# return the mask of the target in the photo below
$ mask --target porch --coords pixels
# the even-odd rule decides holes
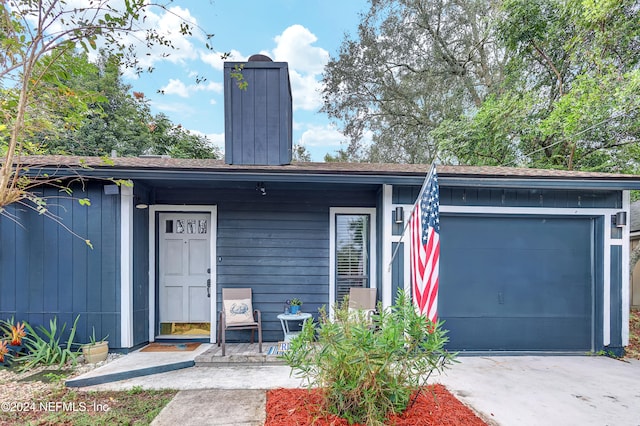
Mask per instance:
[[[193,350],[146,351],[142,349],[131,352],[77,377],[72,378],[65,383],[69,387],[82,387],[99,385],[112,382],[129,380],[137,377],[154,375],[194,367],[267,366],[285,366],[284,360],[278,358],[277,353],[278,342],[263,342],[263,352],[258,354],[258,343],[227,343],[226,348],[227,355],[222,357],[221,348],[214,344],[202,344]]]
[[[226,343],[226,356],[222,356],[222,349],[216,344],[212,344],[202,353],[194,358],[196,367],[210,367],[236,365],[285,365],[284,361],[278,357],[277,351],[279,342],[263,342],[263,352],[258,354],[258,343]]]

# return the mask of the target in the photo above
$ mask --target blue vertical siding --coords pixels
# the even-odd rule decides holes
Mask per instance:
[[[399,289],[404,289],[405,285],[404,278],[404,266],[405,262],[404,253],[404,243],[392,243],[392,254],[397,253],[392,263],[392,303],[396,304],[397,295]]]
[[[621,356],[624,352],[621,333],[622,327],[622,246],[612,246],[611,249],[610,294],[610,339],[609,350],[613,351],[616,355]]]
[[[133,267],[133,342],[134,346],[141,345],[149,340],[149,238],[149,209],[134,209],[133,226],[134,237],[133,242],[133,254],[134,258]],[[140,197],[140,202],[148,203],[149,195],[149,189],[142,185],[136,185],[134,188],[136,197]]]
[[[291,163],[292,155],[292,123],[291,119],[292,103],[287,64],[280,62],[249,62],[245,63],[224,63],[225,133],[225,161],[229,164],[248,164],[279,165]],[[240,90],[230,75],[236,65],[243,66],[242,75],[248,85],[246,90]]]
[[[329,303],[329,207],[375,207],[377,198],[377,188],[345,190],[333,187],[320,187],[307,190],[293,190],[266,183],[267,196],[260,196],[253,186],[231,190],[200,191],[190,190],[156,191],[156,204],[188,204],[198,199],[198,203],[218,205],[217,252],[217,272],[218,312],[221,305],[221,287],[252,287],[254,306],[262,311],[264,339],[268,341],[277,341],[283,338],[281,326],[276,316],[283,311],[285,300],[297,297],[304,301],[303,310],[315,314],[320,307]],[[228,337],[232,340],[246,340],[249,333],[240,331]]]
[[[0,239],[3,243],[0,249],[0,318],[15,317],[17,321],[27,320],[32,326],[43,325],[48,328],[50,318],[57,317],[59,326],[66,322],[68,331],[76,316],[80,314],[76,342],[87,342],[93,325],[96,329],[96,336],[108,335],[114,349],[118,347],[120,340],[119,285],[119,197],[104,195],[101,184],[89,184],[85,194],[80,187],[75,189],[74,196],[80,198],[89,197],[92,203],[90,207],[80,206],[77,201],[63,198],[58,190],[51,188],[43,188],[43,195],[48,198],[51,213],[57,216],[60,223],[21,206],[10,206],[7,211],[16,216],[16,222],[4,217],[0,218]],[[72,236],[72,232],[81,237],[91,239],[94,249],[90,249],[82,239]],[[71,232],[65,230],[61,224],[70,228]]]
[[[16,310],[16,265],[15,258],[22,253],[16,234],[18,228],[14,222],[10,217],[15,217],[17,213],[14,205],[11,205],[6,208],[6,217],[0,217],[0,240],[3,244],[0,244],[0,261],[2,261],[0,269],[0,312],[10,312]]]
[[[43,298],[43,311],[48,312],[53,312],[58,310],[59,294],[59,284],[58,280],[59,276],[58,269],[59,269],[58,246],[58,233],[59,225],[53,221],[43,221],[43,237],[42,246],[44,251],[43,256],[43,261],[42,276],[43,288],[50,289],[48,296]],[[60,208],[56,205],[51,205],[50,208],[51,213],[57,216]],[[55,238],[43,238],[50,235]],[[46,294],[43,290],[40,294]]]

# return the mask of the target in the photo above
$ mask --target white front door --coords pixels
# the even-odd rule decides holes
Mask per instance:
[[[159,314],[161,323],[209,323],[211,319],[211,291],[216,291],[207,286],[211,281],[210,262],[211,215],[207,213],[159,213]]]

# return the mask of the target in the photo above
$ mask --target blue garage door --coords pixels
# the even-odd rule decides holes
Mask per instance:
[[[526,351],[584,351],[592,349],[593,299],[593,275],[592,266],[593,226],[592,219],[524,217],[488,217],[446,216],[441,218],[441,274],[439,300],[439,313],[450,333],[449,349],[482,351],[499,350]]]

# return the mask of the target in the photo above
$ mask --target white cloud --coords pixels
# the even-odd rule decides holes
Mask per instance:
[[[345,140],[345,136],[332,126],[318,126],[310,125],[308,129],[303,132],[298,143],[303,146],[308,147],[339,147]]]
[[[288,62],[294,110],[300,109],[310,111],[316,111],[321,107],[322,103],[320,92],[320,76],[326,63],[329,59],[329,53],[324,49],[312,45],[317,41],[317,37],[310,31],[301,25],[296,24],[287,28],[279,35],[274,38],[276,46],[271,57],[276,61]]]
[[[311,155],[313,161],[323,161],[324,154],[334,154],[340,149],[347,149],[348,139],[338,130],[332,124],[323,126],[319,125],[307,125],[307,130],[303,132],[300,138],[296,143],[305,147]],[[361,142],[365,148],[371,146],[373,133],[368,131],[363,134]]]
[[[193,107],[191,105],[184,103],[180,103],[172,101],[169,103],[167,98],[162,98],[163,101],[159,102],[155,101],[152,101],[151,104],[153,108],[164,113],[178,113],[182,114],[189,113],[193,111]],[[164,102],[165,99],[168,102]]]
[[[229,58],[223,60],[222,58],[223,52],[211,52],[209,51],[200,53],[200,60],[205,63],[211,66],[213,69],[221,71],[224,67],[224,62],[229,61],[235,61],[239,62],[246,61],[247,57],[242,55],[241,53],[235,50],[231,50]]]
[[[329,54],[326,50],[311,45],[317,41],[317,37],[306,28],[301,25],[297,24],[291,26],[284,30],[282,34],[275,37],[275,41],[277,45],[273,52],[275,61],[287,61],[292,69],[294,69],[303,74],[317,75],[323,71],[324,65],[329,61]]]
[[[206,137],[210,141],[213,146],[220,148],[222,152],[224,152],[225,144],[225,133],[206,133],[196,130],[190,130],[190,132],[196,135]]]
[[[310,111],[316,111],[321,107],[322,103],[320,92],[321,84],[315,75],[302,75],[290,67],[289,73],[292,93],[293,105],[294,110],[300,109]]]
[[[189,97],[188,88],[182,81],[175,79],[170,79],[168,84],[160,89],[167,95],[176,95],[185,98]]]
[[[198,45],[204,43],[206,37],[196,28],[191,35],[180,34],[180,23],[187,22],[197,26],[197,19],[187,10],[176,5],[165,10],[158,8],[148,8],[144,20],[138,22],[138,30],[134,33],[123,34],[121,38],[124,44],[134,46],[138,60],[138,65],[144,70],[157,67],[159,62],[182,63],[197,59],[199,50],[192,41],[196,41]],[[150,47],[146,47],[144,32],[152,28],[172,43],[173,48],[156,44]],[[132,79],[138,78],[131,69],[125,69],[123,73],[125,77]]]
[[[184,98],[188,98],[194,93],[200,91],[208,91],[218,93],[222,93],[223,89],[223,85],[220,83],[214,82],[186,85],[179,79],[170,79],[168,84],[160,89],[166,95],[176,95]]]

